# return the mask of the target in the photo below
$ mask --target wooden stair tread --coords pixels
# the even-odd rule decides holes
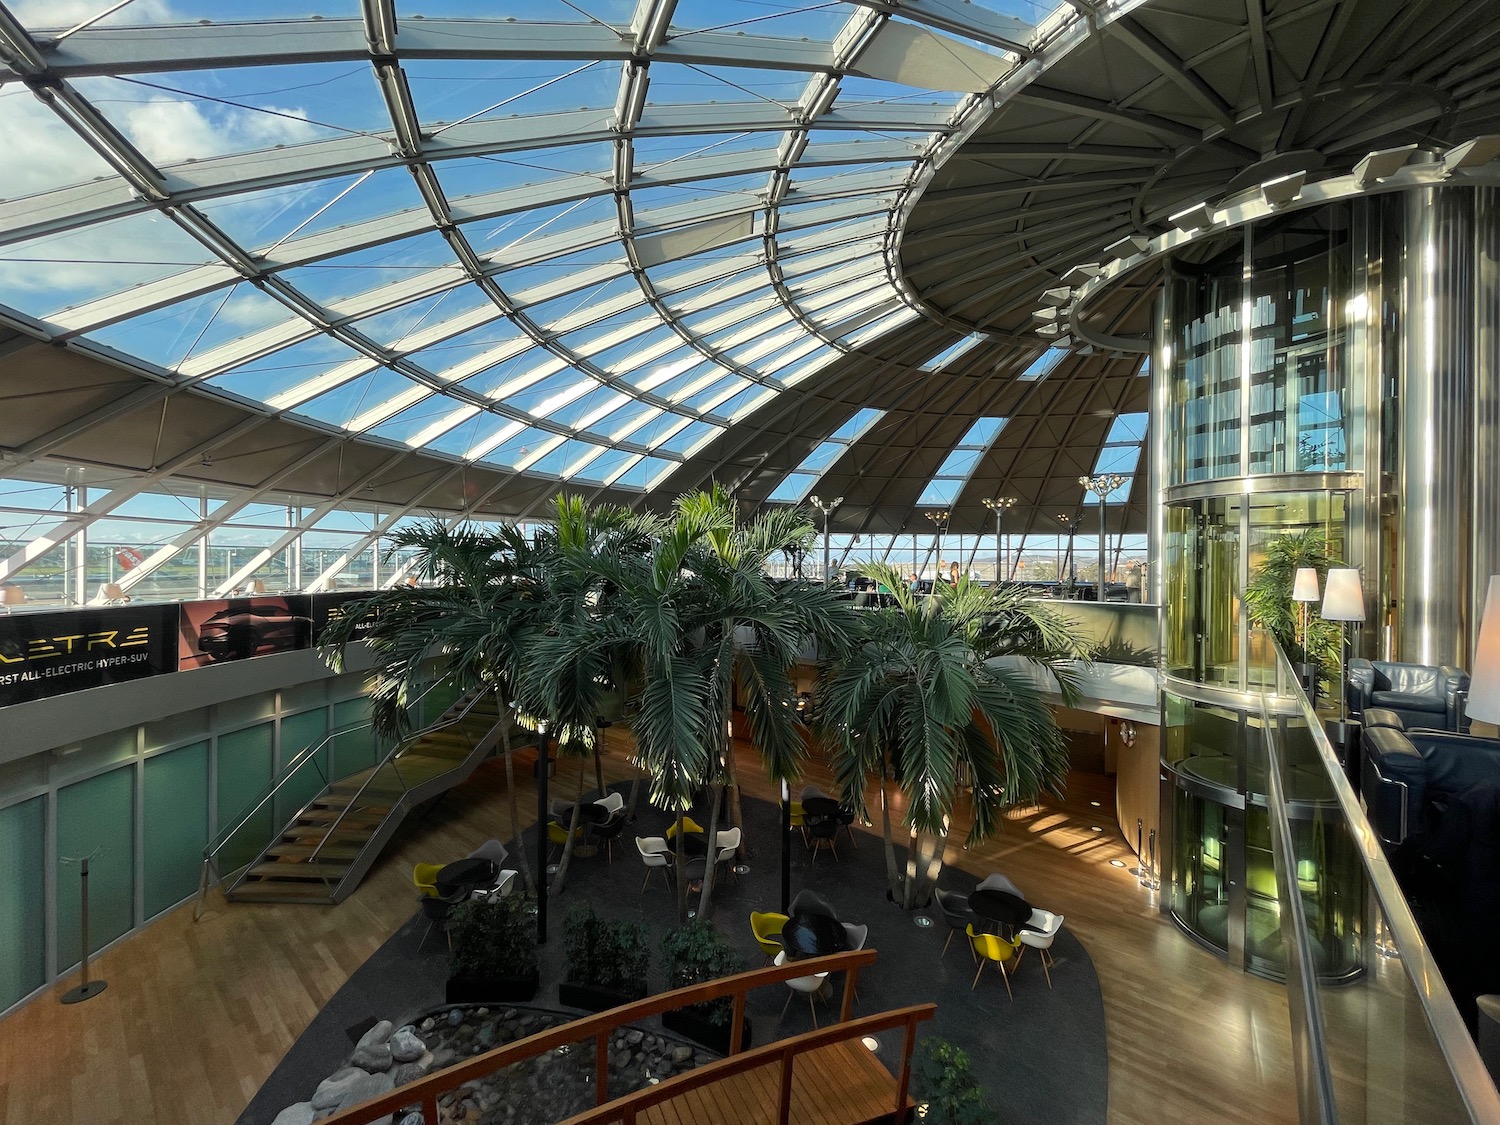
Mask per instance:
[[[321,861],[314,863],[295,861],[273,861],[256,864],[247,871],[247,878],[255,880],[287,880],[302,881],[316,879],[321,883],[325,878],[337,883],[343,876],[349,865],[347,861],[327,863]]]
[[[317,843],[283,843],[275,843],[265,852],[268,857],[301,860],[309,858],[317,848]],[[320,858],[332,862],[348,862],[357,857],[361,848],[360,842],[331,841],[321,849]]]
[[[318,903],[332,903],[332,898],[329,888],[320,881],[315,884],[286,881],[259,881],[239,885],[225,895],[231,901]]]

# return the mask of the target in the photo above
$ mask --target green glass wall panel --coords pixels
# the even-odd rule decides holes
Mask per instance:
[[[57,959],[59,969],[64,969],[81,959],[80,900],[80,863],[69,861],[90,856],[90,951],[96,951],[132,928],[134,895],[133,814],[134,768],[127,766],[60,789],[57,796],[57,901],[56,908]]]
[[[0,854],[7,858],[0,866],[0,1011],[8,1007],[45,983],[44,882],[44,798],[37,797],[0,810]]]
[[[278,825],[285,825],[299,809],[320,792],[331,780],[329,747],[325,744],[298,766],[277,795],[275,813]],[[284,717],[281,721],[281,758],[284,770],[302,751],[322,741],[326,733],[326,709],[318,709]]]
[[[219,736],[217,750],[216,822],[220,833],[226,832],[251,805],[266,793],[272,779],[273,753],[273,724],[266,723]],[[274,829],[271,810],[268,803],[228,840],[220,856],[219,868],[221,873],[227,873],[249,862],[269,840]]]
[[[143,822],[143,884],[145,917],[150,918],[181,901],[197,888],[203,850],[208,838],[208,744],[205,740],[149,759],[144,764]]]
[[[360,698],[334,704],[334,728],[342,733],[336,735],[334,747],[334,776],[343,777],[372,766],[376,759],[376,740],[369,724],[370,708],[368,699]]]

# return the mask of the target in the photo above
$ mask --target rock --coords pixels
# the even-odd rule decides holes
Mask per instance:
[[[399,1125],[425,1125],[424,1117],[421,1112],[415,1111],[411,1111],[401,1118]]]
[[[311,1125],[315,1118],[316,1112],[311,1102],[298,1102],[282,1110],[273,1121],[272,1125]]]
[[[421,1057],[426,1050],[425,1043],[417,1037],[413,1029],[409,1027],[404,1027],[396,1032],[391,1038],[388,1044],[395,1063],[410,1063]]]
[[[626,1050],[621,1050],[614,1055],[611,1061],[615,1070],[622,1071],[629,1066],[631,1059],[631,1053]]]
[[[457,1027],[464,1023],[464,1014],[461,1009],[455,1008],[448,1013],[448,1023],[450,1027]]]
[[[686,1046],[678,1046],[673,1049],[672,1054],[672,1061],[676,1064],[684,1064],[690,1061],[693,1057],[693,1049]]]
[[[632,1046],[637,1046],[643,1043],[644,1033],[638,1029],[632,1029],[626,1033],[625,1038],[626,1043]]]
[[[457,1052],[450,1047],[443,1047],[433,1053],[431,1065],[432,1069],[440,1069],[452,1065],[457,1058]]]
[[[423,1020],[420,1025],[421,1032],[432,1032],[436,1026],[435,1018],[429,1017]]]
[[[337,1107],[341,1110],[355,1104],[388,1092],[393,1088],[393,1076],[389,1073],[373,1073],[362,1075],[352,1081],[349,1088]]]
[[[424,1076],[426,1069],[420,1062],[412,1061],[401,1063],[392,1072],[393,1086],[398,1087],[403,1086]]]
[[[393,1033],[393,1024],[387,1020],[382,1020],[367,1031],[360,1039],[351,1058],[351,1064],[373,1073],[389,1070],[392,1062],[392,1054],[389,1043]]]
[[[476,1010],[476,1015],[481,1018],[486,1017],[490,1014],[490,1009],[487,1007],[481,1007]]]
[[[353,1084],[368,1075],[365,1071],[357,1067],[345,1067],[324,1080],[318,1086],[309,1104],[314,1111],[337,1107]]]

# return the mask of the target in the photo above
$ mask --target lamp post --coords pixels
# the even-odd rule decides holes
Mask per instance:
[[[828,502],[821,501],[817,495],[812,495],[810,499],[812,504],[823,513],[823,579],[826,583],[830,577],[830,558],[829,521],[832,511],[842,503],[844,498],[840,496]]]
[[[1106,540],[1106,511],[1107,497],[1125,483],[1127,477],[1112,473],[1093,476],[1081,476],[1077,479],[1083,487],[1098,498],[1099,516],[1099,529],[1097,592],[1097,601],[1102,604],[1105,600]]]
[[[939,566],[941,565],[942,543],[942,535],[949,521],[950,513],[948,509],[929,510],[925,516],[935,524],[935,563]],[[942,577],[939,573],[938,580]]]
[[[997,587],[1004,579],[1004,557],[1009,552],[1004,551],[1002,543],[1002,520],[1004,513],[1018,502],[1018,498],[1010,496],[992,498],[984,498],[980,501],[986,508],[994,512],[996,523],[996,559],[997,563],[996,582]]]
[[[1076,584],[1076,561],[1073,550],[1077,527],[1081,521],[1081,514],[1058,513],[1055,518],[1064,526],[1068,536],[1067,560],[1068,572],[1067,585],[1069,598]],[[1060,587],[1063,583],[1062,568],[1060,564],[1058,577]]]

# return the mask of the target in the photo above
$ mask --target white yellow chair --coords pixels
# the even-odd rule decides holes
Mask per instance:
[[[999,966],[1008,996],[1013,1000],[1007,965],[1017,954],[1019,941],[1007,941],[994,934],[976,933],[971,923],[966,930],[973,949],[979,960],[979,967],[971,986],[971,990],[977,987],[978,980],[986,964],[992,962]]]

